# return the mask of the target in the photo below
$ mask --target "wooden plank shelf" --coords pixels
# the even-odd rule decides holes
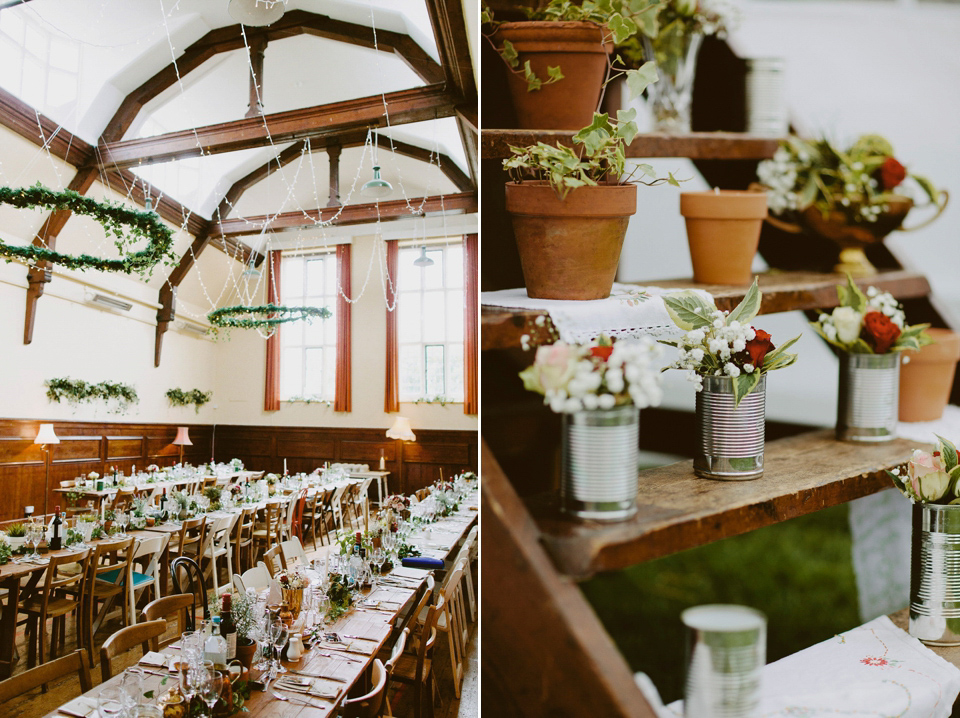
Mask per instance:
[[[652,133],[638,135],[627,149],[627,156],[636,158],[683,157],[695,160],[759,160],[771,158],[779,145],[780,139],[729,132],[696,132],[679,135]],[[528,146],[540,141],[554,146],[558,141],[569,147],[573,146],[574,131],[558,131],[485,129],[481,132],[480,149],[482,159],[502,159],[510,156],[509,146]]]
[[[541,532],[541,540],[560,571],[578,580],[603,571],[615,570],[804,515],[892,487],[892,483],[883,471],[905,463],[914,449],[929,446],[901,439],[881,444],[858,444],[835,441],[832,430],[818,430],[766,444],[764,477],[751,481],[720,481],[697,478],[692,471],[692,460],[640,472],[639,513],[630,520],[613,523],[574,520],[559,514],[556,495],[531,497],[526,502]]]
[[[759,275],[760,286],[764,294],[760,314],[770,314],[797,310],[828,309],[839,305],[835,286],[845,281],[844,275],[809,272],[783,272],[774,270]],[[481,310],[481,344],[483,350],[521,347],[521,337],[525,334],[530,335],[534,343],[547,337],[543,324],[537,325],[537,317],[547,313],[542,311],[511,309],[484,305]],[[856,279],[860,287],[874,286],[902,300],[927,296],[931,292],[929,283],[923,275],[905,270],[882,271],[875,276]],[[696,288],[707,290],[714,298],[719,309],[732,310],[743,298],[747,287],[695,284],[689,279],[671,279],[643,283],[643,285],[677,289]]]

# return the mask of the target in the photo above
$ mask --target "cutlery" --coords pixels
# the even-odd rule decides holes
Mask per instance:
[[[376,639],[356,635],[346,634],[340,634],[342,637],[352,639],[369,641],[377,643],[380,642]]]
[[[310,677],[319,678],[325,680],[333,681],[343,683],[348,682],[344,679],[339,678],[317,673],[311,673],[300,671],[290,670],[291,673],[298,675]]]
[[[333,699],[318,695],[306,694],[304,700],[295,700],[287,696],[282,695],[275,690],[271,690],[271,695],[275,698],[283,702],[290,702],[301,705],[317,707],[311,702],[310,698],[314,698],[330,702],[335,699]]]
[[[340,655],[336,655],[328,653],[320,652],[317,653],[321,656],[329,658],[342,658],[343,660],[355,662],[363,662],[358,659],[348,657],[350,656]],[[330,649],[332,650],[336,650],[340,653],[348,652],[341,649]],[[364,654],[357,654],[360,655],[366,655]]]

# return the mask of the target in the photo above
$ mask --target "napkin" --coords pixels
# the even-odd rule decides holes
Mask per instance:
[[[97,701],[89,697],[81,696],[72,700],[57,710],[61,713],[76,718],[98,718]]]
[[[139,663],[143,665],[158,667],[166,667],[167,665],[168,657],[161,653],[151,651],[142,657]]]

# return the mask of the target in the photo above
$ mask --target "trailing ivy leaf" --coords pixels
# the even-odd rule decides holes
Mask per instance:
[[[649,38],[656,38],[659,32],[659,24],[658,15],[663,3],[658,2],[650,4],[646,9],[640,11],[634,11],[632,17],[641,32]],[[632,10],[645,2],[647,0],[633,0],[630,4]]]
[[[755,371],[749,374],[742,373],[738,377],[734,378],[733,383],[735,402],[735,407],[738,407],[742,399],[755,389],[759,382],[761,377],[761,372]]]
[[[730,314],[727,318],[727,324],[733,321],[737,321],[742,325],[748,325],[758,313],[761,305],[762,295],[758,286],[758,278],[755,278],[753,283],[744,298]]]
[[[527,85],[527,91],[531,92],[539,90],[542,86],[542,82],[532,70],[529,59],[524,64],[524,74]]]
[[[644,63],[640,68],[626,71],[626,82],[629,93],[629,99],[634,99],[640,96],[649,85],[657,82],[659,78],[655,62],[651,60]]]
[[[558,81],[564,79],[564,75],[563,75],[559,66],[548,66],[547,71],[550,78],[549,83],[557,82]]]
[[[627,110],[618,110],[617,115],[617,132],[623,139],[628,146],[632,141],[639,132],[639,128],[634,120],[636,119],[637,110],[634,108]]]
[[[607,21],[606,25],[612,33],[614,44],[620,45],[629,38],[637,33],[638,27],[636,23],[629,17],[624,17],[618,13],[614,13]]]
[[[946,470],[949,472],[958,466],[958,459],[956,446],[948,440],[937,434],[934,434],[940,443],[942,450],[941,452]]]
[[[664,295],[663,300],[667,311],[671,318],[678,327],[686,331],[711,326],[713,321],[713,314],[716,310],[715,306],[706,302],[700,295],[690,290]]]
[[[519,65],[519,58],[516,50],[512,43],[508,40],[504,40],[502,49],[500,51],[501,56],[511,68],[517,68]]]
[[[675,179],[675,177],[671,171],[668,175],[667,183],[671,185],[679,188],[680,186],[679,181]]]

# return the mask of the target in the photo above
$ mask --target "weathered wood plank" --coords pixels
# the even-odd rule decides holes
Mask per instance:
[[[611,524],[572,520],[558,514],[555,496],[536,496],[527,502],[543,534],[541,539],[562,573],[581,579],[601,571],[615,570],[803,515],[892,487],[884,471],[904,463],[920,444],[900,439],[877,445],[847,443],[834,440],[832,428],[766,443],[764,477],[755,481],[727,482],[696,478],[690,460],[640,472],[639,512],[632,520]]]
[[[809,272],[787,272],[772,271],[758,275],[763,296],[760,314],[770,314],[788,311],[832,308],[839,304],[835,286],[845,281],[844,275]],[[543,326],[536,323],[537,317],[546,313],[534,310],[518,310],[487,306],[481,308],[481,340],[483,350],[519,347],[522,335],[529,334],[533,340],[546,338],[547,334]],[[927,279],[922,275],[905,270],[889,270],[872,277],[856,279],[857,284],[863,288],[872,285],[882,290],[890,292],[900,300],[927,296],[931,290]],[[699,288],[711,292],[719,309],[732,310],[743,298],[747,287],[695,284],[689,279],[671,279],[644,283],[644,285],[679,289]]]

